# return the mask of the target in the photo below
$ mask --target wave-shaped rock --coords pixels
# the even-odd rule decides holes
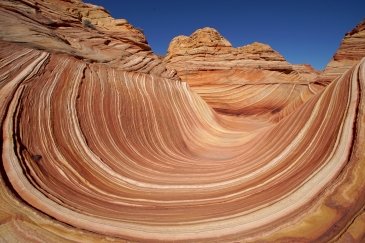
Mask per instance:
[[[163,72],[147,71],[143,65],[123,65],[126,57],[114,62],[89,61],[87,52],[81,55],[66,51],[55,50],[47,41],[42,47],[38,36],[19,43],[19,38],[2,36],[0,52],[0,116],[2,139],[0,203],[0,236],[3,241],[59,242],[124,241],[153,242],[160,241],[213,242],[238,241],[253,242],[262,241],[295,242],[360,241],[364,239],[365,171],[365,114],[364,88],[365,82],[365,59],[326,87],[303,79],[295,80],[281,72],[255,68],[231,70],[222,69],[214,82],[229,83],[233,81],[244,88],[224,92],[211,86],[200,85],[208,93],[220,92],[229,99],[240,104],[240,117],[228,116],[218,112],[210,106],[214,101],[207,102],[190,88],[189,84]],[[66,6],[91,7],[76,1],[61,1],[49,6],[44,2],[21,1],[25,9],[8,7],[20,2],[4,1],[0,5],[10,18],[31,6],[43,6],[38,14],[30,12],[27,18],[31,19],[51,13],[56,14]],[[273,84],[257,90],[253,88],[264,84],[264,80]],[[287,112],[275,110],[279,103],[283,103]],[[268,105],[263,115],[256,109]],[[206,73],[205,79],[213,78],[215,73]],[[240,79],[251,73],[252,79]],[[142,50],[139,55],[152,56]],[[35,32],[45,23],[38,23]],[[207,82],[196,77],[195,82]],[[222,41],[222,49],[229,42]],[[119,43],[130,42],[119,38]],[[249,84],[252,89],[246,88],[242,84]],[[160,61],[156,67],[166,65]],[[33,35],[25,32],[21,36]],[[84,46],[94,45],[92,41]]]

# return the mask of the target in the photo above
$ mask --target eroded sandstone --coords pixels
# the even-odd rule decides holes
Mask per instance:
[[[347,33],[341,43],[339,48],[334,55],[326,67],[324,71],[320,76],[320,81],[325,82],[330,82],[334,79],[350,69],[353,66],[361,60],[365,55],[365,20],[360,23],[353,29]]]
[[[197,93],[212,107],[221,114],[228,115],[254,115],[262,120],[278,121],[288,114],[314,94],[320,91],[324,87],[315,81],[319,74],[309,65],[293,65],[287,62],[283,56],[266,44],[256,42],[242,47],[233,48],[231,44],[213,28],[204,28],[196,31],[189,37],[185,36],[178,36],[171,41],[167,55],[164,60],[169,68],[176,70],[181,79],[189,83],[190,87]],[[273,92],[270,96],[263,95],[257,96],[252,94],[262,93]]]
[[[306,66],[300,71],[267,45],[257,43],[241,48],[232,48],[229,42],[212,29],[204,29],[191,37],[179,37],[175,39],[165,60],[161,60],[152,53],[143,35],[124,20],[113,20],[102,8],[77,1],[1,1],[0,10],[2,14],[0,52],[0,120],[2,139],[1,149],[0,206],[0,238],[7,242],[155,242],[159,241],[176,242],[330,242],[364,241],[365,169],[365,103],[364,99],[365,59],[360,61],[332,83],[316,83],[317,73]],[[75,38],[75,43],[65,42]],[[192,64],[184,70],[185,63]]]

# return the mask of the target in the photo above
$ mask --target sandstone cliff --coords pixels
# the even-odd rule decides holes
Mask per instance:
[[[0,21],[2,25],[0,39],[5,41],[17,43],[21,44],[27,47],[71,55],[88,62],[93,62],[106,63],[125,70],[137,70],[144,73],[152,73],[171,78],[176,77],[174,72],[166,69],[159,58],[153,54],[143,34],[131,25],[124,19],[114,20],[105,9],[101,7],[83,3],[77,0],[62,1],[56,0],[39,1],[33,0],[22,0],[18,1],[4,1],[0,2]]]
[[[200,78],[189,69],[185,74],[201,84],[199,95],[185,82],[178,79],[169,65],[179,56],[170,56],[166,65],[150,51],[143,35],[124,20],[115,21],[101,8],[77,1],[3,0],[0,4],[0,126],[1,130],[0,203],[0,240],[6,242],[327,242],[363,242],[365,237],[365,150],[365,58],[327,87],[304,79],[301,72],[282,72],[291,66],[279,54],[266,45],[254,44],[236,51],[249,59],[237,61],[239,68],[232,69],[220,59],[205,69],[216,68],[213,72],[200,72]],[[206,53],[215,43],[230,57],[228,41],[217,34],[205,38],[198,53]],[[203,61],[216,59],[208,57],[193,63],[199,72],[204,70]],[[228,108],[223,112],[215,104]],[[243,61],[252,64],[244,68]]]
[[[321,74],[320,79],[323,81],[331,82],[334,78],[338,77],[360,61],[365,55],[365,18],[362,22],[357,25],[354,29],[347,33],[341,43],[339,48],[336,52],[331,60],[326,67],[323,73]]]

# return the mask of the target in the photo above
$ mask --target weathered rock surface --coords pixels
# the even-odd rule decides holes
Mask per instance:
[[[254,115],[266,120],[276,121],[288,114],[314,94],[320,91],[324,86],[314,82],[319,73],[308,65],[293,65],[288,63],[283,56],[268,45],[256,42],[239,48],[235,48],[213,28],[204,28],[196,31],[189,37],[185,36],[179,36],[173,39],[169,47],[167,55],[164,60],[169,68],[177,70],[181,79],[189,83],[190,87],[197,93],[212,107],[220,113],[231,115]],[[249,94],[265,93],[270,92],[271,96],[254,96]]]
[[[365,19],[360,23],[352,30],[346,34],[339,48],[329,63],[326,67],[324,71],[320,76],[320,80],[329,82],[338,77],[342,74],[348,70],[361,60],[365,55]]]
[[[60,53],[65,53],[89,62],[107,63],[120,69],[132,71],[137,70],[143,73],[151,73],[171,78],[176,78],[174,71],[168,70],[158,57],[152,53],[151,48],[149,47],[143,34],[123,19],[116,20],[111,17],[104,8],[89,4],[85,4],[77,0],[62,1],[56,0],[39,1],[35,0],[22,0],[18,1],[0,1],[0,22],[2,26],[0,33],[1,40],[18,43],[28,47]]]
[[[40,20],[45,16],[61,14],[64,9],[97,8],[74,1],[36,1],[1,1],[1,11],[6,13],[10,22],[20,13],[28,13],[24,23],[23,44],[16,36],[17,31],[0,21],[1,31],[12,35],[1,35],[0,48],[0,121],[2,139],[1,148],[0,205],[0,240],[7,242],[136,242],[180,241],[191,242],[363,242],[365,237],[365,149],[365,59],[326,87],[304,80],[302,74],[288,74],[270,69],[256,69],[252,66],[198,74],[207,76],[199,78],[189,73],[207,94],[217,92],[226,99],[217,103],[240,104],[239,117],[217,112],[206,102],[183,81],[165,77],[172,73],[145,69],[149,65],[125,64],[126,55],[106,62],[99,59],[91,59],[84,48],[57,49],[59,38]],[[117,50],[124,44],[143,57],[150,57],[156,68],[165,66],[151,52],[138,49],[144,37],[118,38]],[[104,53],[100,45],[89,39],[83,44]],[[229,48],[229,42],[217,36],[214,40],[224,48]],[[255,56],[264,56],[247,46],[245,52]],[[31,12],[28,7],[43,5],[39,13]],[[109,37],[113,34],[90,32],[90,35]],[[63,38],[68,38],[75,30],[70,26]],[[80,25],[76,31],[89,32],[89,27]],[[222,84],[217,90],[207,84],[214,78],[214,85]],[[131,33],[125,31],[124,36],[134,36],[135,30],[129,26]],[[269,58],[281,58],[274,51]],[[37,35],[43,30],[45,41]],[[125,20],[117,23],[125,26]],[[228,85],[224,92],[223,85]]]
[[[180,36],[176,37],[171,41],[165,61],[169,67],[176,69],[181,76],[192,71],[219,70],[251,68],[276,71],[288,74],[296,75],[302,79],[306,80],[315,78],[318,73],[308,65],[293,65],[288,63],[283,56],[273,49],[268,45],[256,42],[248,45],[233,49],[232,45],[213,28],[204,28],[196,30],[190,37],[184,36]]]

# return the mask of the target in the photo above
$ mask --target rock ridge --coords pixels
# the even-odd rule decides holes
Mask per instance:
[[[320,76],[319,79],[324,82],[330,82],[344,73],[360,61],[365,55],[365,18],[354,28],[350,31],[346,33],[338,49]]]
[[[179,36],[174,38],[170,43],[167,54],[164,60],[168,67],[177,71],[182,76],[192,71],[206,70],[239,69],[251,68],[276,71],[288,74],[295,74],[303,80],[313,79],[319,74],[313,68],[307,65],[293,65],[287,62],[284,57],[270,46],[266,44],[255,42],[241,47],[235,48],[214,28],[206,27],[195,31],[191,36]]]
[[[160,58],[153,53],[142,32],[135,28],[124,19],[113,19],[106,10],[102,7],[90,4],[85,4],[81,1],[74,0],[70,1],[66,1],[50,0],[46,1],[28,0],[21,0],[17,1],[4,1],[0,2],[0,20],[4,27],[0,31],[0,38],[4,41],[18,43],[29,47],[53,52],[64,53],[71,55],[89,62],[107,63],[123,69],[132,71],[137,69],[141,72],[154,74],[176,79],[176,73],[172,70],[167,70]]]
[[[163,60],[152,53],[144,35],[125,20],[113,20],[103,8],[73,0],[2,0],[0,4],[0,127],[1,131],[0,186],[0,241],[7,242],[286,242],[364,242],[365,234],[365,57],[331,83],[316,82],[316,72],[308,66],[292,65],[268,45],[256,43],[236,49],[215,30],[208,28],[195,32],[191,37],[176,38],[169,57]],[[349,36],[361,33],[363,29],[359,28]],[[180,49],[191,52],[175,55]],[[178,76],[172,69],[177,66]]]

